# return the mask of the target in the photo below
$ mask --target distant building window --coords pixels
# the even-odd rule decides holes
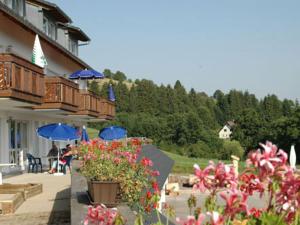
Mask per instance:
[[[69,37],[69,51],[73,53],[74,55],[78,55],[78,45],[77,41]]]
[[[54,23],[55,22],[53,22],[46,17],[44,17],[43,20],[43,30],[46,34],[48,36],[55,40],[56,40],[56,27]]]
[[[225,127],[224,132],[227,132],[227,129]]]
[[[25,0],[5,0],[4,3],[16,13],[21,16],[25,16]]]

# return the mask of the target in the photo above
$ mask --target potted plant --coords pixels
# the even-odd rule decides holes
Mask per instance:
[[[149,200],[149,192],[153,193],[153,187],[158,192],[155,176],[159,175],[159,173],[152,169],[152,161],[144,157],[141,161],[137,162],[137,159],[140,152],[142,143],[137,139],[133,139],[121,142],[122,141],[105,142],[99,139],[95,139],[87,143],[82,143],[77,150],[82,160],[82,164],[79,171],[87,178],[88,190],[93,202],[106,204],[107,206],[114,205],[119,201],[127,202],[129,205],[134,206],[140,211],[145,211],[150,208],[151,201],[146,201],[148,195]]]

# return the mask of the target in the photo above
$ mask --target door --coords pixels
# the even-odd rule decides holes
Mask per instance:
[[[28,122],[15,120],[11,120],[9,123],[9,141],[10,145],[9,152],[9,163],[13,163],[17,165],[18,166],[22,166],[24,165],[24,158],[26,158],[26,154],[28,151]],[[20,159],[20,152],[23,151],[23,159],[21,162]]]

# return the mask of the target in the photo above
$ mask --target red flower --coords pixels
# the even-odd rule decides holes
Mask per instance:
[[[141,164],[146,167],[147,166],[153,167],[151,166],[153,166],[153,162],[148,158],[144,157],[141,161]]]
[[[153,194],[149,191],[146,192],[146,197],[148,200],[151,199],[152,195]]]
[[[154,191],[158,193],[159,191],[159,187],[157,182],[152,182],[152,187],[154,190]]]
[[[252,217],[259,218],[261,216],[262,210],[254,208],[253,207],[250,211],[250,214],[254,216]]]

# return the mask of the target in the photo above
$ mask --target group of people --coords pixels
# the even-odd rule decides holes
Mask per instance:
[[[66,165],[70,167],[70,161],[71,161],[73,156],[71,146],[70,144],[67,144],[66,147],[61,150],[61,154],[58,160],[58,157],[57,159],[58,154],[58,150],[59,151],[55,143],[52,143],[52,147],[49,152],[47,156],[48,157],[49,157],[49,164],[51,164],[52,159],[53,161],[50,170],[46,173],[51,174],[57,172],[58,166],[62,166],[64,169]],[[54,158],[52,157],[56,157],[57,158]]]

